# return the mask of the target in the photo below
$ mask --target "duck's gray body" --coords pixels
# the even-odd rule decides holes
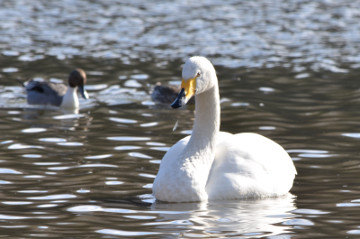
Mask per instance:
[[[173,102],[177,97],[180,92],[181,88],[179,86],[167,85],[160,85],[162,84],[158,82],[155,86],[154,88],[151,96],[153,101],[157,103],[165,104],[169,104]],[[194,97],[192,97],[189,102],[188,104],[194,104]]]
[[[29,81],[25,88],[27,92],[27,100],[28,104],[43,105],[47,105],[60,106],[62,102],[64,96],[67,90],[67,86],[63,84],[57,84],[49,82],[44,82],[32,80],[30,81]]]
[[[180,90],[180,87],[172,86],[173,85],[164,86],[158,83],[154,88],[154,89],[152,93],[152,99],[154,102],[161,103],[166,103],[164,104],[172,103],[176,98]]]

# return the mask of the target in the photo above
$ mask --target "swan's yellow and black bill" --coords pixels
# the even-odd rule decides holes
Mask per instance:
[[[190,99],[195,93],[196,89],[196,77],[188,80],[186,80],[182,79],[181,90],[174,102],[171,105],[172,108],[178,108],[184,106]]]

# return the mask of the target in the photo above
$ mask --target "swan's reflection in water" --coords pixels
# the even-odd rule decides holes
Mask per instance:
[[[278,235],[287,233],[290,227],[286,225],[286,221],[295,217],[292,211],[296,209],[294,201],[295,197],[289,194],[284,197],[250,201],[243,200],[241,201],[221,201],[201,203],[169,203],[155,202],[152,206],[152,210],[157,212],[160,219],[156,222],[150,224],[156,226],[160,231],[167,230],[182,231],[183,235],[191,237],[198,235],[216,236],[257,237]]]

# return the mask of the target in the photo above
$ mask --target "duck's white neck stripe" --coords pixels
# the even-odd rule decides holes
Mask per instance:
[[[74,109],[79,107],[79,102],[77,94],[77,87],[71,87],[69,86],[67,90],[67,91],[63,97],[61,105],[62,108],[69,108]]]

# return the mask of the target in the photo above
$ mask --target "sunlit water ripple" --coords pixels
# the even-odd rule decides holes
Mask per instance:
[[[76,237],[113,238],[120,237],[169,238],[214,237],[257,238],[261,237],[302,238],[340,238],[360,235],[360,187],[357,181],[359,173],[359,114],[360,95],[358,79],[359,73],[359,35],[360,6],[357,1],[316,1],[194,2],[156,2],[118,1],[96,2],[83,0],[73,1],[5,1],[0,2],[0,81],[0,184],[1,188],[0,235],[15,238],[60,237]],[[168,204],[156,202],[150,192],[163,154],[179,139],[190,133],[193,121],[193,105],[180,110],[171,110],[169,106],[155,104],[149,96],[156,81],[174,84],[180,83],[181,65],[186,57],[194,54],[206,55],[215,63],[220,82],[222,130],[232,132],[258,132],[280,143],[292,157],[298,172],[291,194],[286,197],[266,200]],[[66,112],[53,107],[27,106],[24,90],[15,79],[37,78],[61,83],[74,67],[83,67],[88,75],[89,100],[81,100],[80,112]]]
[[[360,35],[360,27],[358,23],[360,16],[360,3],[356,1],[298,1],[294,0],[270,1],[210,1],[206,2],[160,1],[143,2],[135,1],[108,1],[104,3],[81,0],[51,1],[37,0],[30,3],[25,0],[12,1],[6,0],[0,3],[1,36],[0,49],[6,56],[15,56],[23,62],[43,60],[44,55],[56,57],[61,60],[75,56],[111,59],[121,59],[125,64],[138,59],[145,61],[156,58],[159,64],[166,63],[169,59],[173,60],[195,54],[208,55],[215,63],[233,67],[285,66],[304,75],[309,74],[305,70],[321,71],[326,70],[345,73],[354,68],[358,68],[360,59],[354,52],[359,52],[358,36]],[[7,72],[18,70],[13,65],[6,68]]]

